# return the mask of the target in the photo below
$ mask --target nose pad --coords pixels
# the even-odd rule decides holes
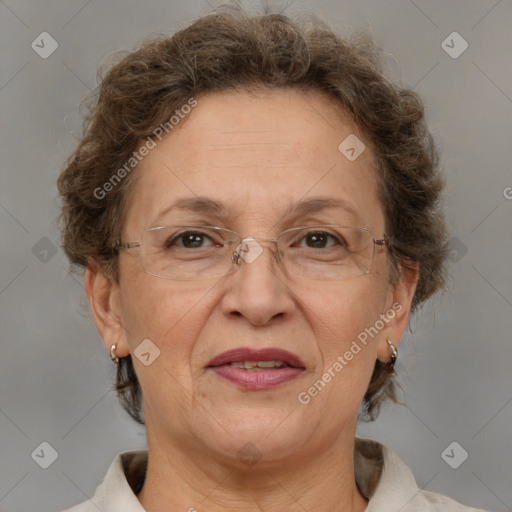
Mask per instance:
[[[238,264],[241,258],[248,263],[252,263],[261,255],[263,251],[263,247],[253,238],[245,238],[239,245],[235,251],[232,258],[233,263]]]
[[[263,246],[258,243],[257,239],[251,237],[243,240],[238,246],[234,252],[231,259],[234,264],[238,265],[240,262],[240,258],[244,259],[247,263],[251,263],[255,261],[263,252]],[[280,250],[278,245],[277,247],[277,251],[273,252],[276,260],[279,264],[283,260],[284,256]],[[276,242],[274,239],[270,241]]]

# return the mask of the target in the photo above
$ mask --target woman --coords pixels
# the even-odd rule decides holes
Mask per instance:
[[[83,138],[60,177],[64,247],[73,265],[85,268],[86,290],[97,328],[118,369],[116,388],[125,410],[147,429],[148,450],[118,454],[93,498],[71,511],[256,510],[386,511],[473,510],[441,495],[420,490],[402,460],[382,444],[355,438],[359,413],[373,420],[386,399],[396,400],[393,377],[399,344],[412,310],[444,286],[447,232],[439,205],[443,182],[419,97],[390,83],[382,76],[370,42],[343,40],[318,23],[298,24],[283,16],[251,17],[234,9],[202,18],[173,36],[151,40],[111,68],[104,77]]]

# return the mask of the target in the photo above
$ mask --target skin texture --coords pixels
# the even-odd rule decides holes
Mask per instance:
[[[406,327],[418,272],[410,271],[395,285],[389,284],[386,250],[377,247],[370,275],[335,281],[318,281],[285,275],[268,248],[252,263],[243,262],[235,272],[221,278],[198,281],[171,281],[144,273],[136,249],[120,252],[120,283],[110,283],[92,260],[86,271],[86,288],[97,327],[108,349],[115,342],[120,358],[134,352],[140,342],[148,337],[162,351],[149,367],[132,357],[143,392],[149,455],[148,475],[138,500],[151,512],[167,510],[286,510],[363,511],[368,503],[355,486],[352,456],[358,410],[370,379],[376,358],[389,361],[388,336],[397,345]],[[371,145],[335,104],[317,93],[284,90],[276,91],[211,93],[197,98],[198,104],[191,114],[146,156],[135,171],[137,179],[129,201],[122,240],[139,240],[143,230],[157,225],[206,223],[222,226],[247,236],[273,238],[286,228],[329,223],[366,227],[379,239],[384,234],[385,218],[378,200]],[[215,355],[236,347],[279,347],[295,353],[305,362],[306,370],[296,379],[269,390],[245,391],[204,368]],[[349,347],[358,334],[378,320],[397,301],[403,308],[307,406],[298,402],[297,394],[308,389]],[[284,217],[287,205],[318,196],[349,201],[357,214],[341,209],[324,210],[301,218]],[[227,216],[215,217],[206,214],[175,211],[160,216],[176,199],[204,195],[226,204]],[[366,150],[352,163],[341,154],[337,145],[353,132],[366,144]],[[253,465],[244,464],[236,454],[250,442],[262,457]]]

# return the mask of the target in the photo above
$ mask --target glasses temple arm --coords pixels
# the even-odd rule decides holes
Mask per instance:
[[[137,247],[140,247],[140,242],[136,241],[127,242],[123,242],[120,240],[118,240],[112,244],[113,250],[117,250],[121,248],[125,249],[129,249]]]

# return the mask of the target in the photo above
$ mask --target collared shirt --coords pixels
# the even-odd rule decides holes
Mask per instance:
[[[366,512],[486,512],[481,509],[477,509],[465,506],[443,495],[419,489],[409,468],[392,450],[375,441],[357,438],[354,453],[354,465],[356,482],[361,492],[369,501]],[[109,468],[105,477],[97,488],[94,497],[63,512],[70,512],[141,512],[145,511],[136,495],[142,488],[147,467],[148,452],[144,450],[123,452],[117,455]]]

